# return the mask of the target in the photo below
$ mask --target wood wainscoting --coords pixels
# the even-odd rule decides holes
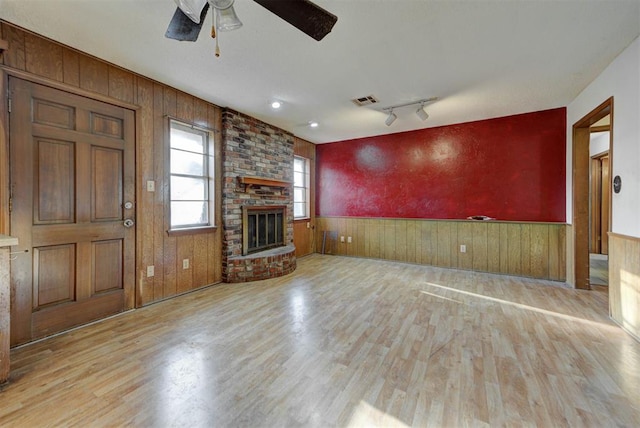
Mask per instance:
[[[393,219],[354,218],[340,217],[318,217],[316,242],[323,242],[323,231],[337,232],[337,242],[332,245],[335,254],[360,257],[375,258],[450,268],[514,275],[566,282],[566,223],[545,223],[453,220]],[[321,253],[321,245],[316,245],[317,251]],[[466,252],[460,252],[464,244]]]
[[[612,319],[640,341],[640,238],[623,235],[609,232],[609,298],[610,314]]]
[[[136,267],[136,306],[141,306],[222,281],[222,227],[210,232],[181,236],[167,236],[168,222],[166,207],[168,200],[168,151],[165,136],[169,116],[214,131],[216,171],[222,171],[220,147],[221,111],[219,107],[165,85],[123,69],[0,20],[0,38],[8,41],[9,47],[0,58],[0,67],[5,75],[12,75],[75,94],[135,110],[136,118]],[[0,233],[7,233],[9,220],[8,198],[0,188]],[[4,118],[8,117],[6,95],[8,91],[0,81],[4,101],[0,105],[0,147],[6,147]],[[0,148],[0,182],[2,189],[7,188],[9,161],[6,151]],[[221,224],[221,200],[216,201],[216,224]],[[147,181],[155,182],[155,192],[147,191]],[[155,266],[155,276],[147,276],[147,266]],[[190,259],[190,269],[183,269],[183,259]],[[221,189],[221,181],[218,173],[215,186]]]
[[[312,254],[314,250],[313,228],[312,230],[313,219],[294,220],[294,243],[296,250],[296,257],[303,257]],[[308,222],[309,226],[306,226]]]

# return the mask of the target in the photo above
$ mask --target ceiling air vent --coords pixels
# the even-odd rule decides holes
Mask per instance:
[[[362,97],[350,100],[357,106],[366,106],[378,103],[379,102],[375,96],[371,95],[363,97]]]

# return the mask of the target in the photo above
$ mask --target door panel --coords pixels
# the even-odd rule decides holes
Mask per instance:
[[[75,187],[74,182],[75,171],[74,164],[74,146],[73,142],[40,139],[35,142],[34,191],[34,224],[65,223],[73,223],[75,217],[74,202]]]
[[[601,230],[600,234],[601,238],[601,246],[600,250],[601,254],[608,255],[608,237],[610,218],[609,220],[610,197],[610,188],[609,165],[609,156],[607,155],[601,158],[601,203],[600,207],[601,211],[601,220],[600,224]]]
[[[93,242],[92,257],[93,255],[92,265],[94,266],[93,273],[93,293],[95,294],[103,292],[122,288],[122,260],[120,256],[122,253],[122,240],[112,240],[110,241]]]
[[[75,270],[75,245],[71,244],[66,245],[43,247],[34,249],[34,282],[33,287],[34,291],[33,308],[35,310],[48,305],[72,301],[75,299],[75,275],[72,274]]]
[[[93,172],[92,181],[92,221],[115,221],[123,219],[123,207],[121,203],[123,199],[122,190],[123,190],[122,181],[123,174],[122,171],[123,160],[121,151],[113,149],[100,147],[92,147],[92,153],[91,153]]]
[[[610,227],[610,220],[609,216],[610,204],[610,188],[609,165],[609,156],[607,152],[606,154],[591,158],[590,185],[590,202],[591,206],[590,213],[590,253],[608,255],[608,234]]]
[[[590,179],[590,245],[589,249],[590,253],[596,254],[600,254],[600,249],[601,235],[600,237],[601,225],[601,164],[598,158],[591,158]]]
[[[121,119],[110,117],[93,112],[91,115],[91,132],[94,134],[118,139],[122,139],[124,136],[124,124]]]
[[[11,339],[13,346],[134,307],[135,230],[123,226],[123,218],[136,218],[133,209],[124,210],[124,201],[134,201],[134,112],[125,109],[12,77],[8,81],[13,107],[10,118],[11,192],[12,201],[11,230],[20,240],[21,253],[12,263],[12,308]]]
[[[75,107],[59,104],[49,101],[38,99],[32,99],[33,123],[60,127],[66,129],[75,129]]]

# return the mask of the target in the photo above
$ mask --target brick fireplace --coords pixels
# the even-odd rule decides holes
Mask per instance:
[[[223,113],[222,149],[223,153],[223,199],[222,203],[223,241],[223,282],[243,282],[270,278],[285,275],[294,271],[296,267],[295,248],[293,244],[293,213],[292,174],[294,136],[285,131],[233,110],[225,109]],[[276,207],[284,209],[284,218],[282,223],[283,245],[248,254],[242,242],[247,239],[243,234],[243,214],[254,208],[267,212]]]

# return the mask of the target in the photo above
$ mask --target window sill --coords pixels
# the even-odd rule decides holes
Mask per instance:
[[[198,234],[212,233],[217,230],[217,226],[207,226],[203,227],[198,227],[179,229],[173,229],[167,230],[167,235],[172,237],[183,236]]]
[[[311,221],[311,217],[302,217],[298,218],[294,218],[294,222],[306,222]]]

